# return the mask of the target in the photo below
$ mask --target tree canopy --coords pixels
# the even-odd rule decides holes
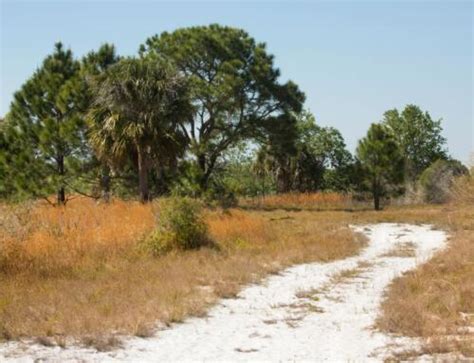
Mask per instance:
[[[352,156],[347,150],[342,135],[335,129],[331,127],[322,127],[316,124],[314,116],[309,111],[304,111],[300,114],[295,116],[295,124],[294,133],[288,132],[278,132],[275,137],[270,137],[269,142],[260,149],[257,163],[259,168],[270,170],[274,173],[277,183],[277,189],[282,192],[294,190],[305,192],[321,190],[326,188],[330,189],[345,190],[349,183],[348,167],[352,162]]]
[[[181,127],[189,117],[192,108],[189,102],[187,83],[185,79],[177,73],[171,65],[159,59],[150,58],[127,58],[110,67],[96,85],[94,103],[90,112],[91,124],[91,141],[99,157],[109,163],[119,165],[130,157],[137,166],[138,172],[140,200],[144,202],[149,199],[148,174],[152,166],[176,157],[182,148],[183,133]]]
[[[6,178],[13,180],[13,185],[17,191],[39,197],[46,197],[53,192],[57,192],[57,202],[63,205],[66,201],[66,188],[73,188],[78,161],[86,151],[85,125],[80,113],[84,101],[79,74],[80,64],[73,58],[72,51],[64,49],[61,43],[57,43],[53,53],[47,57],[33,75],[14,96],[4,129],[4,139],[7,144],[8,154],[4,159],[6,172]]]
[[[371,192],[374,202],[374,209],[380,210],[380,199],[389,193],[394,191],[403,179],[403,158],[399,147],[394,138],[385,125],[379,124],[372,124],[365,138],[360,141],[356,151],[357,157],[361,165],[360,173],[366,186]]]
[[[381,123],[372,125],[366,137],[359,142],[356,159],[350,153],[340,132],[336,128],[320,126],[311,112],[303,110],[305,96],[293,81],[282,82],[273,55],[269,54],[265,44],[258,42],[242,29],[214,24],[179,29],[150,37],[139,48],[138,55],[124,58],[117,55],[114,45],[107,43],[77,59],[60,42],[15,95],[8,114],[0,122],[0,198],[23,197],[45,198],[53,204],[49,196],[56,194],[56,204],[65,204],[74,193],[108,201],[112,196],[137,196],[143,203],[158,195],[182,194],[223,201],[232,206],[238,196],[256,196],[270,193],[336,191],[355,193],[363,197],[367,189],[372,193],[375,208],[380,209],[380,199],[416,185],[434,191],[442,178],[461,166],[449,158],[440,120],[433,120],[429,113],[414,105],[407,105],[401,113],[395,108],[384,113]],[[404,175],[405,185],[399,181]]]
[[[214,24],[209,26],[202,26],[179,29],[171,33],[166,32],[149,38],[141,47],[140,51],[143,56],[158,55],[171,60],[182,74],[189,78],[191,100],[195,110],[194,115],[181,126],[200,171],[199,182],[202,188],[206,189],[217,161],[224,151],[245,139],[262,137],[275,123],[286,121],[280,116],[286,113],[300,111],[304,100],[304,95],[295,84],[290,81],[284,84],[277,82],[281,72],[273,65],[273,56],[267,53],[265,43],[258,43],[243,30]]]
[[[405,160],[406,176],[410,182],[414,182],[426,168],[430,166],[435,161],[439,159],[447,159],[446,140],[442,135],[441,120],[433,120],[428,112],[423,112],[417,105],[407,105],[401,113],[396,109],[388,110],[384,115],[383,122],[389,129],[400,147]]]

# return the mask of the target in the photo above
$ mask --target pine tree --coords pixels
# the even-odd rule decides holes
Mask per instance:
[[[141,54],[145,56],[159,55],[172,61],[179,70],[189,78],[190,82],[192,102],[196,112],[182,127],[199,172],[198,181],[202,192],[208,188],[217,164],[225,152],[243,141],[256,138],[264,134],[268,134],[270,129],[279,127],[275,123],[289,120],[284,115],[291,112],[300,112],[304,99],[304,95],[293,82],[289,81],[283,84],[279,82],[280,71],[274,66],[273,56],[267,52],[265,44],[256,42],[248,33],[240,29],[213,24],[208,26],[199,26],[179,29],[171,33],[163,33],[149,38],[140,49]]]
[[[362,178],[366,185],[373,195],[374,205],[375,210],[380,210],[380,199],[385,196],[398,185],[403,181],[403,158],[398,145],[392,135],[383,124],[372,124],[365,138],[360,141],[356,151],[358,160],[361,165]]]
[[[42,65],[15,95],[5,122],[3,135],[5,146],[4,155],[5,175],[20,195],[46,198],[54,192],[57,196],[57,204],[66,204],[66,190],[74,185],[75,173],[87,148],[85,141],[85,125],[80,113],[84,99],[79,72],[79,63],[74,59],[71,51],[64,49],[61,43],[57,43],[53,53],[45,58]]]

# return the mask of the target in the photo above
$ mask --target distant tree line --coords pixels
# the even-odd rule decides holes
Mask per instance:
[[[171,33],[165,32],[147,39],[135,57],[118,56],[113,45],[107,43],[78,60],[59,42],[53,52],[15,94],[8,113],[0,123],[0,197],[5,199],[42,198],[55,205],[65,204],[74,195],[83,195],[107,201],[113,196],[136,197],[144,203],[157,196],[173,193],[229,201],[238,196],[254,196],[272,193],[321,191],[368,192],[372,194],[375,208],[379,209],[382,198],[403,193],[404,187],[417,184],[424,171],[438,160],[451,161],[446,149],[440,121],[432,120],[430,114],[411,104],[401,112],[395,109],[386,112],[381,122],[373,124],[353,155],[347,150],[343,137],[335,128],[318,126],[313,115],[304,108],[305,95],[294,82],[280,83],[280,73],[264,43],[258,43],[244,30],[217,25],[181,28]],[[465,173],[461,164],[456,164],[456,173]]]

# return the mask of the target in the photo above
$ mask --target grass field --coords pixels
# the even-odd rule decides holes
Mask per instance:
[[[348,210],[346,197],[336,198],[332,211],[326,196],[285,196],[267,200],[269,204],[240,209],[206,211],[206,218],[212,238],[218,247],[185,252],[174,252],[158,257],[151,256],[140,249],[140,242],[155,226],[154,206],[116,200],[109,205],[96,204],[88,199],[77,199],[63,208],[54,208],[40,203],[18,206],[2,206],[0,246],[0,338],[15,339],[28,336],[37,337],[46,344],[64,344],[64,336],[73,336],[88,344],[104,349],[116,343],[112,334],[121,333],[147,336],[153,333],[156,321],[166,324],[182,321],[186,316],[203,316],[216,299],[235,296],[244,284],[257,281],[267,274],[275,273],[289,265],[312,261],[329,261],[357,254],[364,245],[364,239],[350,231],[349,224],[384,222],[430,223],[448,231],[450,235],[449,247],[423,266],[395,280],[386,294],[377,328],[394,333],[427,338],[424,352],[462,351],[466,356],[472,356],[473,336],[464,334],[461,340],[448,339],[451,334],[459,335],[462,328],[473,324],[474,304],[474,207],[471,201],[472,181],[459,188],[454,202],[448,205],[392,207],[380,212],[365,210]],[[313,208],[316,200],[324,200],[324,207]]]
[[[289,265],[310,261],[330,261],[357,253],[364,244],[362,238],[355,236],[348,226],[324,214],[265,212],[235,210],[225,211],[206,211],[206,218],[211,236],[219,249],[204,248],[198,251],[176,252],[158,257],[152,257],[140,248],[140,242],[154,227],[154,206],[130,202],[116,201],[109,205],[97,205],[88,199],[78,199],[63,208],[54,208],[39,203],[27,206],[4,206],[2,212],[2,232],[0,247],[0,332],[3,339],[13,339],[26,336],[42,337],[60,343],[65,335],[72,335],[92,344],[103,339],[95,338],[111,332],[127,333],[141,336],[151,334],[157,320],[165,324],[181,321],[187,315],[202,316],[210,305],[218,298],[235,296],[242,284],[258,280],[266,274],[276,272]]]

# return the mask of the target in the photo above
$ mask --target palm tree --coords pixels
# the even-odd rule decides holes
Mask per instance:
[[[150,198],[148,183],[148,174],[153,165],[174,157],[183,149],[182,125],[184,121],[190,119],[192,108],[189,100],[187,82],[168,63],[156,58],[126,58],[109,68],[105,75],[94,82],[95,96],[94,105],[89,114],[91,123],[90,138],[99,158],[110,164],[121,164],[130,158],[137,164],[138,172],[140,201],[147,202]]]

